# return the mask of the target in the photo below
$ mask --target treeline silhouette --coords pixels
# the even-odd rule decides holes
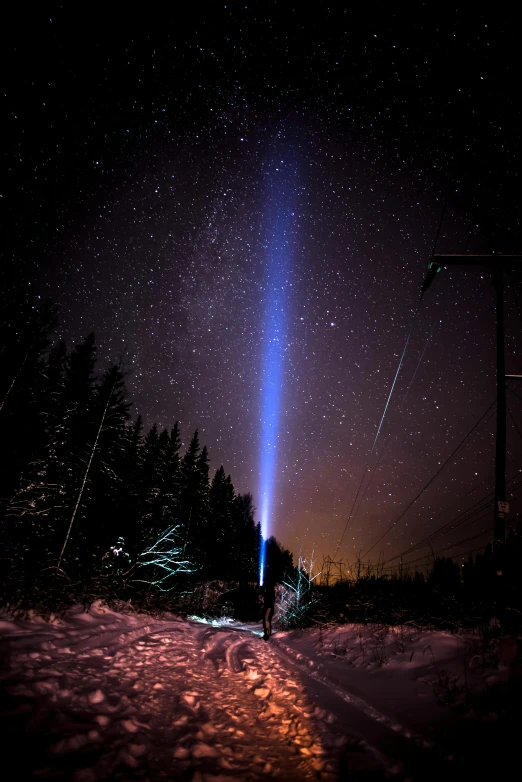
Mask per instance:
[[[303,568],[289,580],[290,590],[283,592],[282,619],[285,627],[294,628],[326,623],[373,623],[398,626],[407,624],[427,628],[456,630],[483,625],[494,617],[505,631],[519,631],[522,627],[522,522],[515,529],[510,528],[504,544],[495,545],[487,544],[484,550],[460,564],[449,557],[434,555],[427,573],[400,567],[394,572],[383,573],[379,565],[356,563],[351,577],[326,583],[319,574],[312,580]]]
[[[255,618],[258,611],[257,581],[261,534],[251,494],[236,493],[231,478],[221,465],[210,477],[208,453],[196,430],[183,450],[178,423],[160,431],[156,425],[145,431],[140,415],[132,421],[122,363],[111,364],[103,373],[96,373],[96,348],[93,333],[69,351],[64,342],[51,342],[56,323],[56,310],[49,302],[38,307],[14,299],[3,303],[0,352],[0,426],[3,462],[0,478],[0,601],[16,609],[58,610],[75,600],[122,599],[149,610],[172,609]],[[266,541],[266,558],[270,579],[285,583],[280,591],[281,621],[289,627],[325,621],[402,623],[409,622],[448,628],[475,624],[495,614],[508,626],[522,627],[522,527],[510,531],[505,544],[472,557],[462,567],[450,558],[434,556],[429,573],[384,573],[377,567],[358,568],[357,577],[334,586],[320,586],[320,578],[312,581],[274,537]]]
[[[150,590],[168,591],[181,581],[218,579],[248,583],[257,580],[261,534],[251,494],[238,494],[222,466],[209,477],[209,455],[196,430],[184,452],[178,423],[160,431],[156,425],[145,433],[141,416],[131,421],[124,369],[119,362],[110,366],[100,375],[96,374],[96,347],[93,333],[69,351],[63,341],[52,344],[51,336],[56,325],[56,309],[49,303],[37,308],[16,304],[4,310],[0,418],[5,464],[0,476],[1,570],[3,600],[13,604],[48,587],[51,578],[62,592],[78,590],[78,585],[125,584],[122,596]],[[267,542],[267,559],[277,581],[292,564],[292,555],[273,538]],[[127,574],[134,585],[130,592]]]

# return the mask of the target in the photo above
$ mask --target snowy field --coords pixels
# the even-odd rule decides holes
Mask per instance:
[[[198,782],[226,782],[230,780],[373,780],[382,779],[413,780],[457,777],[476,760],[485,768],[477,742],[482,736],[496,739],[497,712],[478,713],[462,704],[475,694],[511,684],[518,671],[515,643],[495,647],[496,660],[487,660],[475,637],[356,626],[277,634],[265,644],[257,627],[228,622],[210,624],[173,617],[157,620],[141,615],[116,613],[95,603],[87,614],[79,608],[70,610],[63,619],[49,623],[37,618],[14,622],[5,617],[0,621],[2,695],[0,717],[4,768],[12,768],[5,780],[40,779],[75,781],[183,779]]]

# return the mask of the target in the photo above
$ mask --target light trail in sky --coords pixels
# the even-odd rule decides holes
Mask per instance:
[[[259,494],[261,501],[261,532],[262,536],[259,567],[259,583],[263,584],[266,560],[266,541],[269,536],[273,517],[274,493],[278,452],[278,444],[284,359],[287,343],[287,312],[293,251],[295,213],[293,208],[295,171],[293,165],[280,160],[270,166],[268,216],[265,245],[264,310],[264,328],[262,357],[260,481]]]

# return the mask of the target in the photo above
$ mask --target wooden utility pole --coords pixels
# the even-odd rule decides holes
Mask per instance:
[[[495,473],[494,518],[494,541],[501,544],[505,543],[505,516],[509,509],[506,503],[505,475],[506,461],[506,396],[505,363],[504,314],[504,298],[503,267],[500,263],[492,272],[492,279],[496,294],[496,356],[497,360],[496,375],[497,398],[496,434]]]
[[[494,516],[494,541],[497,546],[505,542],[505,518],[509,509],[506,499],[505,478],[506,456],[506,387],[504,332],[504,269],[506,265],[522,262],[522,255],[507,255],[433,254],[433,260],[441,266],[452,265],[486,265],[489,269],[496,295],[496,377],[497,399],[495,473]]]

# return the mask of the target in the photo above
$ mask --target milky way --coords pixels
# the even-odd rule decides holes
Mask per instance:
[[[252,491],[260,520],[266,512],[273,533],[298,556],[334,554],[367,464],[371,480],[338,551],[346,563],[368,549],[429,479],[495,398],[494,297],[487,270],[443,270],[424,298],[375,452],[371,449],[416,306],[446,197],[450,196],[438,247],[439,252],[518,250],[515,189],[519,118],[509,51],[510,20],[448,17],[437,31],[429,18],[361,22],[325,8],[323,19],[277,15],[269,4],[217,8],[177,32],[101,34],[71,37],[71,19],[43,20],[31,30],[13,24],[7,56],[11,81],[5,90],[7,247],[21,285],[30,283],[36,295],[53,297],[62,311],[58,335],[73,344],[93,329],[102,365],[123,355],[131,371],[128,384],[135,411],[164,428],[179,420],[185,446],[196,427],[209,450],[212,470],[223,464],[237,491]],[[387,559],[402,552],[488,493],[493,485],[494,417],[486,418],[469,443],[372,554]],[[487,510],[436,542],[439,549],[469,538],[456,552],[482,546],[491,534],[493,513]],[[507,372],[517,372],[522,364],[519,310],[510,285],[506,286]],[[508,478],[522,466],[520,398],[509,394]]]

